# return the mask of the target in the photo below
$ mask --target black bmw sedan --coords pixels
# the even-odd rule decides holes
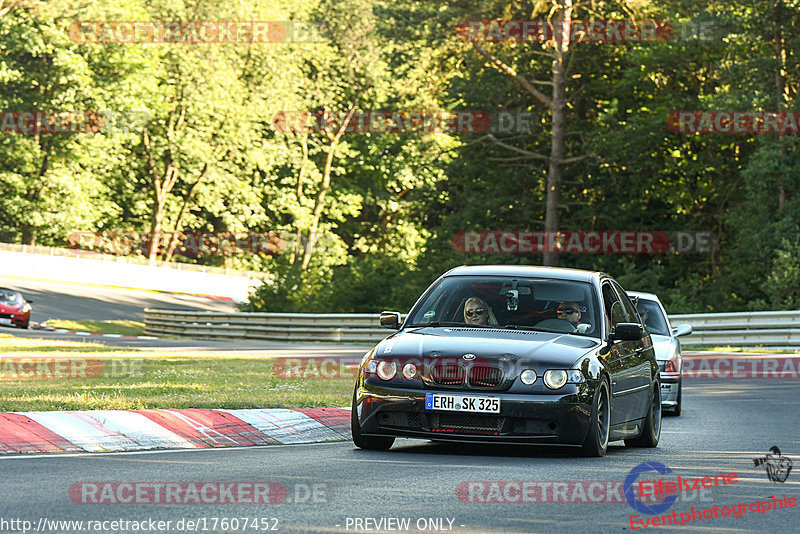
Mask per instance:
[[[381,326],[397,330],[365,355],[361,362],[352,405],[352,436],[358,448],[388,450],[398,437],[459,441],[548,444],[571,446],[588,456],[605,456],[609,441],[624,440],[627,446],[656,447],[661,429],[661,402],[659,372],[650,335],[643,329],[635,308],[621,286],[604,273],[567,269],[520,266],[476,266],[455,268],[441,276],[425,291],[403,322],[398,312],[382,312]]]

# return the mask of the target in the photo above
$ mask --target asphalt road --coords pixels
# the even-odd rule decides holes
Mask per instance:
[[[685,380],[684,416],[664,418],[661,444],[655,449],[630,449],[620,445],[612,446],[605,459],[575,458],[562,450],[511,447],[469,446],[400,439],[389,452],[359,451],[349,443],[71,456],[7,457],[0,459],[0,529],[3,520],[24,519],[36,526],[40,520],[172,520],[169,532],[180,532],[178,520],[203,520],[197,531],[262,532],[275,522],[258,523],[261,529],[243,528],[242,518],[276,518],[278,532],[399,532],[375,527],[380,519],[409,518],[409,532],[419,532],[425,522],[438,518],[451,530],[427,528],[426,532],[569,532],[618,532],[630,530],[630,515],[644,516],[625,502],[583,502],[580,494],[566,493],[555,503],[493,503],[468,502],[491,494],[478,491],[459,500],[456,490],[461,483],[486,481],[608,481],[609,496],[625,492],[620,485],[632,469],[644,462],[659,461],[673,470],[665,479],[737,473],[736,482],[722,487],[687,492],[659,517],[672,512],[691,513],[691,509],[729,506],[770,499],[772,495],[800,498],[800,474],[797,465],[784,483],[770,482],[763,467],[753,465],[775,445],[800,467],[800,380]],[[111,482],[195,482],[231,482],[278,482],[286,488],[288,498],[279,504],[197,504],[184,492],[181,504],[86,504]],[[679,527],[686,532],[797,532],[797,507],[702,520]],[[221,518],[240,517],[238,528],[220,522]],[[71,499],[69,487],[81,482],[96,482],[97,486],[74,486]],[[145,498],[154,499],[154,490],[143,490]],[[652,470],[641,478],[658,478]],[[77,532],[73,525],[60,531]],[[98,493],[85,492],[86,488],[96,488]]]
[[[144,321],[144,308],[188,309],[226,312],[235,310],[235,303],[200,296],[142,291],[44,281],[34,281],[0,277],[0,287],[7,287],[21,291],[25,297],[33,299],[31,321],[38,323],[53,318],[69,320],[127,320]]]

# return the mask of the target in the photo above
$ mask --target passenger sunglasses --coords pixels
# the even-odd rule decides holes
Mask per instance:
[[[479,315],[481,315],[487,311],[483,308],[479,308],[475,309],[472,309],[466,310],[466,313],[467,317],[471,317]]]
[[[572,314],[577,313],[580,311],[578,309],[572,308],[568,308],[566,309],[557,309],[556,312],[558,314]]]

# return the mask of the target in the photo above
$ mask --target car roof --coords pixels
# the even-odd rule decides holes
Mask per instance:
[[[0,287],[0,291],[7,291],[15,293],[19,293],[21,292],[17,290],[4,287]]]
[[[661,302],[658,296],[652,293],[637,291],[630,291],[626,290],[627,294],[632,297],[638,297],[646,299],[655,300],[653,301]]]
[[[478,266],[461,266],[451,269],[444,276],[471,275],[518,276],[532,277],[553,278],[588,282],[606,276],[604,273],[577,269],[537,266],[519,265],[482,265]]]

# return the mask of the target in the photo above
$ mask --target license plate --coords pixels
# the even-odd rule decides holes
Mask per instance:
[[[500,413],[500,399],[496,397],[488,397],[457,395],[451,395],[428,393],[426,395],[426,409],[437,410],[488,413]]]
[[[0,318],[0,325],[10,325],[12,324],[11,319],[7,318]]]

